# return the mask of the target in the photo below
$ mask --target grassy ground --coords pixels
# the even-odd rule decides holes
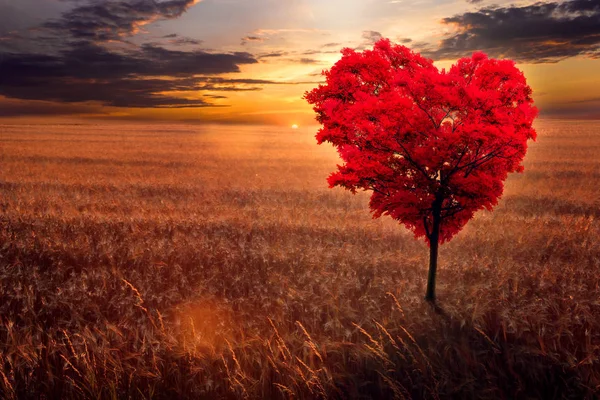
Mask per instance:
[[[368,195],[327,189],[325,179],[337,161],[332,148],[315,145],[311,129],[292,131],[284,128],[112,125],[0,126],[0,398],[145,398],[462,398],[594,398],[600,395],[600,122],[540,121],[539,137],[526,158],[526,173],[509,177],[503,199],[494,213],[481,212],[456,239],[441,248],[438,282],[439,310],[424,304],[428,248],[389,219],[372,220],[367,208]]]

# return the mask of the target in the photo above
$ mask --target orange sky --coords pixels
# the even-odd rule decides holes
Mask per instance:
[[[600,7],[592,0],[579,0],[539,3],[532,1],[488,3],[484,0],[474,4],[461,0],[331,0],[326,2],[314,0],[174,0],[155,3],[149,0],[109,0],[70,2],[35,0],[23,0],[12,5],[0,4],[0,117],[41,118],[103,118],[117,120],[155,120],[233,123],[312,124],[315,116],[301,96],[321,81],[320,71],[328,68],[340,57],[339,50],[344,47],[365,49],[382,36],[403,44],[434,59],[439,67],[449,67],[456,58],[469,55],[473,50],[484,50],[492,56],[515,58],[534,90],[534,98],[543,116],[565,118],[600,118],[600,100]]]

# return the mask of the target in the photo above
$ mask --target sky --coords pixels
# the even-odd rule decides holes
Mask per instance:
[[[492,57],[515,59],[534,91],[534,99],[543,116],[558,118],[600,118],[600,0],[534,1],[476,0],[0,0],[0,118],[44,118],[59,117],[120,120],[149,120],[221,123],[312,124],[315,116],[301,96],[322,81],[321,72],[329,68],[341,57],[340,50],[345,47],[361,50],[371,47],[381,36],[406,46],[436,61],[438,67],[447,68],[457,59],[480,49]]]

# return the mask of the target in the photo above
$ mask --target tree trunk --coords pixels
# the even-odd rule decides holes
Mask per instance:
[[[429,236],[430,248],[430,255],[428,279],[425,300],[432,302],[435,302],[435,295],[436,277],[438,256],[439,240],[441,217],[441,211],[442,201],[436,200],[433,205],[433,225]]]

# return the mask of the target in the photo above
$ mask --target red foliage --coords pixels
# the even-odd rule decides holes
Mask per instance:
[[[526,153],[528,139],[535,139],[537,132],[531,127],[538,110],[533,106],[532,91],[512,60],[493,60],[480,52],[459,60],[449,71],[439,71],[431,61],[403,46],[395,45],[385,38],[376,43],[374,49],[360,52],[344,48],[342,58],[328,71],[324,71],[326,83],[305,94],[306,100],[314,106],[318,121],[323,125],[316,137],[319,143],[330,142],[336,147],[344,163],[328,179],[330,186],[342,186],[354,192],[359,189],[372,190],[370,206],[375,218],[386,214],[402,223],[414,232],[415,236],[430,239],[436,213],[440,222],[439,241],[448,241],[464,227],[476,211],[484,208],[491,210],[498,202],[508,173],[524,171],[521,163]]]

